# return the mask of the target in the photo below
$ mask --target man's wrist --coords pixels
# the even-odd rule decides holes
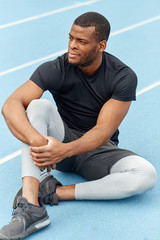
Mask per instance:
[[[65,143],[66,147],[66,151],[67,157],[71,157],[71,156],[79,154],[79,147],[80,147],[77,140],[67,143]]]
[[[29,145],[31,146],[40,147],[38,146],[43,146],[48,144],[48,140],[43,137],[44,136],[38,135],[40,136],[33,136],[29,141]]]

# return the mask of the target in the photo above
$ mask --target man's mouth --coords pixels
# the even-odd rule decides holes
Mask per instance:
[[[80,55],[79,54],[75,53],[69,51],[68,54],[70,58],[74,58]]]

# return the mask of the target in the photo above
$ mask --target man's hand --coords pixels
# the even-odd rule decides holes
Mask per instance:
[[[52,170],[56,169],[56,164],[51,164],[53,165],[48,166],[50,165],[44,167],[40,167],[40,170],[43,172],[47,167],[47,172],[51,172],[51,169],[54,169]]]
[[[56,162],[57,163],[61,161],[65,158],[67,157],[66,144],[63,143],[59,141],[52,137],[44,136],[48,141],[48,144],[44,146],[36,147],[30,147],[30,153],[35,164],[36,165],[42,170],[44,170],[43,168],[47,167],[47,171],[49,171],[52,169],[50,168],[55,169]]]

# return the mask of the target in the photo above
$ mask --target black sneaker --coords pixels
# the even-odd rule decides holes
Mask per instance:
[[[56,189],[58,186],[62,186],[62,184],[55,178],[49,173],[45,172],[46,173],[41,174],[40,179],[39,192],[39,196],[44,204],[50,204],[51,206],[54,205],[58,205],[58,197],[56,193]],[[17,198],[20,196],[22,196],[22,188],[21,188],[16,195],[13,202],[13,206],[14,210],[16,208]]]
[[[17,206],[13,213],[13,216],[10,223],[9,224],[4,226],[0,231],[0,240],[4,240],[9,239],[7,240],[19,239],[24,238],[31,234],[40,230],[50,225],[50,221],[46,210],[45,207],[41,201],[40,202],[40,206],[36,206],[28,203],[27,199],[22,197],[18,197],[17,202]]]

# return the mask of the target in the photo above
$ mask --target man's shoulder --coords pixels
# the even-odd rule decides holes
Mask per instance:
[[[104,53],[103,57],[104,56],[107,67],[108,68],[113,71],[118,72],[122,69],[128,69],[129,71],[133,71],[130,67],[118,58],[115,56],[107,52],[104,52]]]
[[[49,70],[50,68],[52,71],[52,67],[53,69],[57,68],[61,68],[65,65],[68,64],[68,53],[66,53],[64,54],[60,56],[59,56],[53,60],[48,61],[40,65],[41,68],[45,68]]]
[[[110,80],[111,84],[110,87],[111,85],[112,98],[121,101],[131,101],[136,99],[136,91],[137,81],[137,77],[134,71],[119,59],[116,57],[108,53],[104,53],[104,55],[106,62],[106,68],[108,72],[108,76]]]

